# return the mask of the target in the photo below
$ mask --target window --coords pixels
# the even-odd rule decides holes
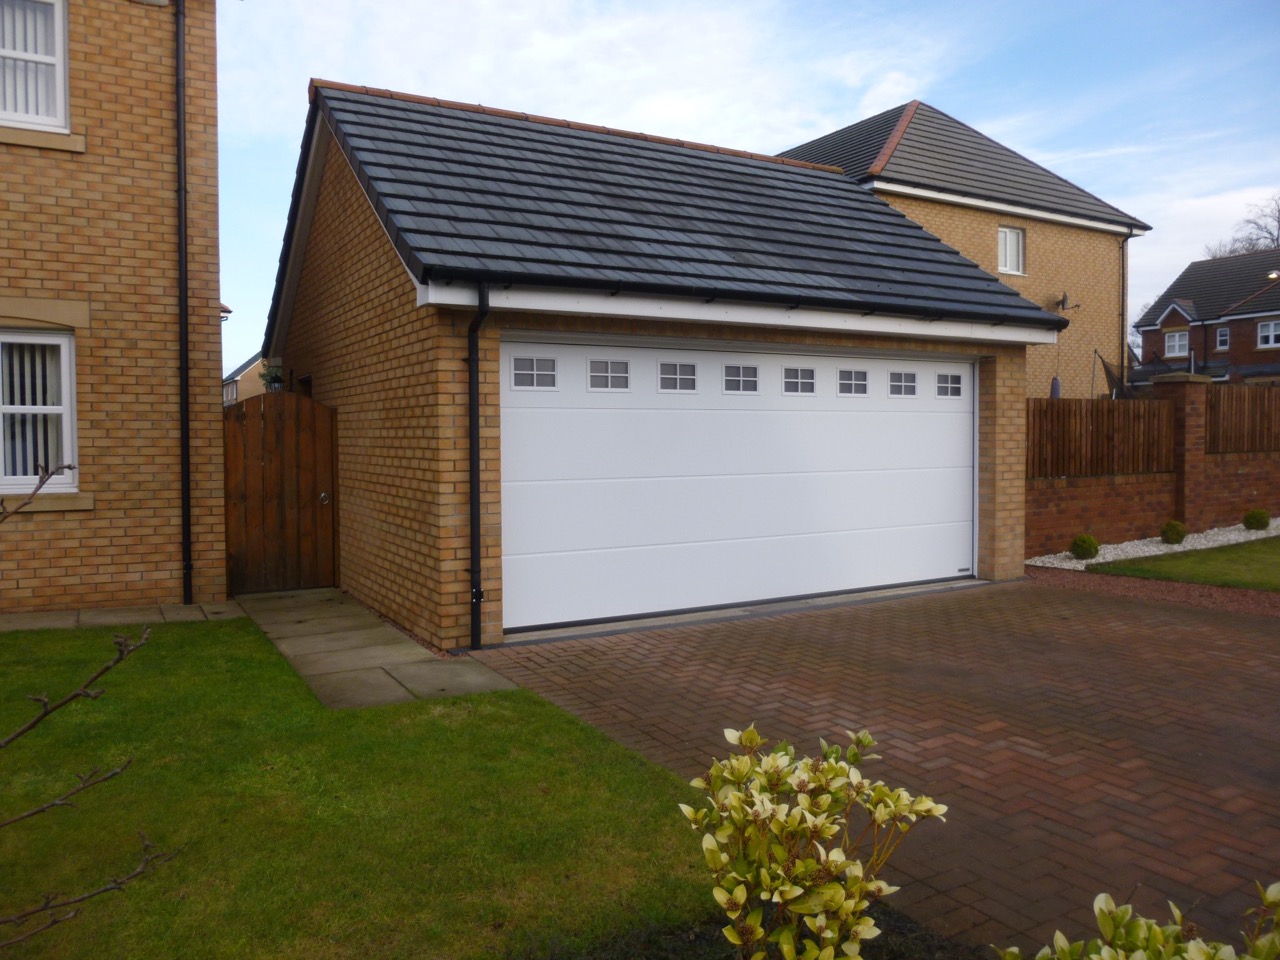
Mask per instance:
[[[916,396],[916,374],[907,372],[890,372],[889,377],[889,396]]]
[[[1215,344],[1217,350],[1225,350],[1229,349],[1230,341],[1230,331],[1228,327],[1224,326],[1220,326],[1216,331],[1216,337]]]
[[[67,131],[66,81],[65,0],[0,0],[0,124]]]
[[[224,406],[234,405],[238,400],[238,381],[233,380],[223,384],[223,400]]]
[[[960,374],[937,374],[937,397],[958,397],[962,396],[962,378]]]
[[[696,387],[696,365],[687,363],[661,362],[659,366],[659,390],[664,392],[671,391],[694,391]]]
[[[724,391],[738,393],[756,393],[758,389],[758,367],[751,365],[724,365]]]
[[[556,389],[556,360],[551,358],[516,357],[513,360],[513,375],[512,386],[516,389]]]
[[[784,368],[783,385],[783,392],[787,394],[813,394],[815,390],[815,370],[811,368]]]
[[[75,463],[73,378],[73,344],[71,336],[36,334],[0,334],[0,491],[31,491],[42,467],[48,469]],[[64,471],[45,486],[45,491],[76,490],[74,471]]]
[[[856,370],[839,370],[838,389],[840,395],[866,396],[868,392],[868,371]]]
[[[612,360],[589,360],[589,390],[620,390],[624,391],[629,389],[629,362]]]
[[[1189,334],[1187,331],[1165,333],[1165,357],[1182,357],[1188,355],[1189,347]]]
[[[1280,347],[1280,321],[1266,321],[1258,323],[1258,348],[1273,347]]]
[[[1018,228],[998,227],[998,268],[1000,273],[1025,274],[1025,231]]]

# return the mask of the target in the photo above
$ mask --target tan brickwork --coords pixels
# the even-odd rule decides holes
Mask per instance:
[[[469,575],[466,333],[475,311],[417,307],[413,285],[340,150],[331,144],[325,156],[322,181],[282,360],[287,380],[311,376],[312,396],[338,411],[340,586],[399,623],[446,649],[465,646],[469,639]],[[979,506],[982,523],[978,564],[979,576],[1007,579],[1022,576],[1025,387],[1023,348],[763,328],[496,312],[481,327],[482,510],[484,610],[482,635],[486,644],[501,640],[500,340],[503,330],[536,331],[776,344],[780,348],[815,346],[968,356],[978,361],[980,418]]]
[[[106,0],[68,2],[70,149],[49,149],[6,141],[59,142],[57,138],[0,138],[0,302],[0,329],[33,326],[23,302],[76,303],[74,311],[42,311],[47,316],[88,314],[75,333],[80,510],[51,509],[20,516],[0,527],[0,611],[182,602],[178,387],[178,333],[174,8]],[[187,23],[191,408],[194,600],[213,601],[225,598],[217,195],[215,0],[187,0]]]
[[[1071,323],[1054,345],[1034,345],[1027,349],[1027,396],[1048,397],[1053,375],[1060,377],[1063,398],[1084,398],[1107,393],[1107,383],[1101,365],[1094,362],[1094,349],[1112,366],[1119,366],[1123,325],[1122,269],[1125,252],[1121,235],[917,198],[879,192],[881,198],[1040,307],[1063,316]],[[1025,230],[1025,276],[998,273],[997,232],[1001,225]],[[1055,306],[1065,292],[1077,307],[1061,311]]]

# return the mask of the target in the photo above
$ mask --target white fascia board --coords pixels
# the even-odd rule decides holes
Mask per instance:
[[[1019,216],[1025,218],[1064,224],[1124,236],[1142,236],[1147,230],[1122,226],[1084,218],[1034,209],[1016,205],[970,197],[963,195],[908,186],[880,180],[873,180],[864,185],[875,191],[921,198],[962,206]]]
[[[1280,310],[1271,310],[1248,313],[1225,315],[1215,322],[1228,322],[1236,320],[1243,320],[1270,317],[1280,319]]]
[[[1157,329],[1161,327],[1170,313],[1176,312],[1182,316],[1188,323],[1188,325],[1199,325],[1203,322],[1193,318],[1186,312],[1187,311],[1174,302],[1166,308],[1149,329]]]
[[[612,294],[604,292],[517,286],[490,288],[489,299],[491,309],[566,315],[585,315],[679,322],[696,322],[749,326],[762,326],[947,340],[1024,344],[1056,344],[1057,331],[1017,325],[978,322],[959,319],[930,321],[902,316],[763,304],[697,300],[646,294]],[[471,282],[431,283],[417,283],[417,304],[477,308],[478,286]]]

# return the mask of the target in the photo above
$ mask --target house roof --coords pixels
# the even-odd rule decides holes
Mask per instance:
[[[915,100],[783,152],[782,157],[838,165],[855,181],[895,184],[1108,224],[1144,232],[1151,227],[934,107]]]
[[[1211,321],[1226,315],[1276,312],[1280,313],[1280,282],[1268,279],[1268,273],[1280,269],[1280,250],[1269,250],[1192,262],[1145,312],[1135,325],[1139,330],[1156,327],[1170,305],[1191,306],[1190,315],[1201,321]]]
[[[228,374],[223,377],[223,384],[230,382],[236,381],[262,359],[262,353],[258,352]]]
[[[320,117],[329,126],[410,274],[421,284],[460,280],[813,307],[930,319],[954,319],[1058,330],[1067,322],[1026,300],[868,192],[830,167],[439,100],[314,81],[308,143]],[[308,147],[305,143],[265,342],[271,343],[303,192]]]

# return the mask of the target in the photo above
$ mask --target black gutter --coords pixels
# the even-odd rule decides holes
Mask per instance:
[[[481,489],[479,329],[490,312],[488,283],[482,282],[478,286],[478,309],[468,328],[468,411],[470,555],[470,649],[481,650],[483,588],[482,578]]]
[[[180,469],[181,475],[181,536],[183,587],[183,604],[193,604],[193,567],[190,410],[189,281],[188,258],[186,125],[185,82],[185,0],[175,0],[176,117],[177,161],[179,368]]]

